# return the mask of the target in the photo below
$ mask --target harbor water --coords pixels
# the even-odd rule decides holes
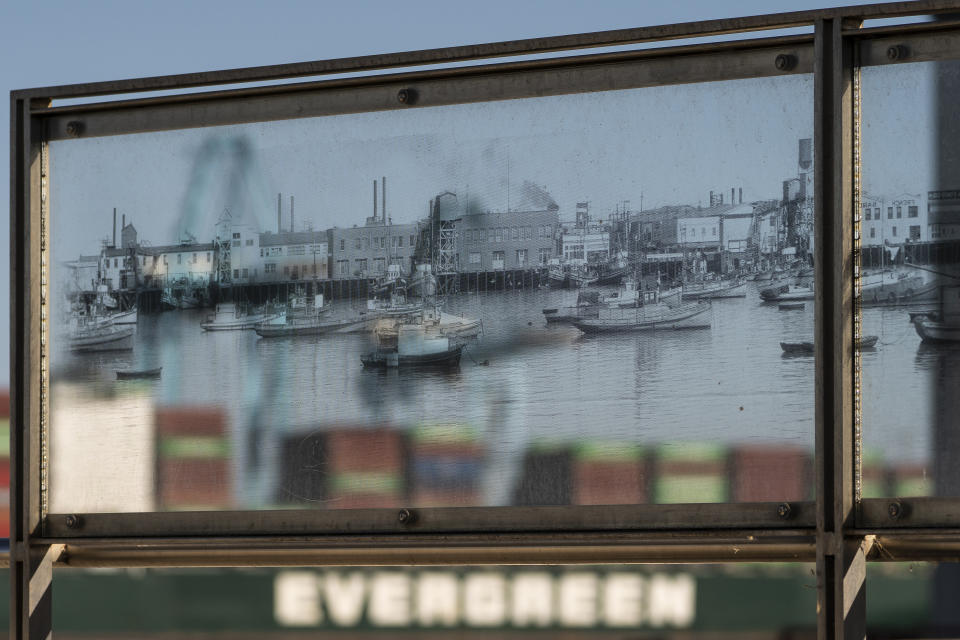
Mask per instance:
[[[140,314],[133,351],[76,354],[54,343],[52,377],[53,469],[82,465],[81,453],[58,445],[57,434],[80,428],[69,424],[85,409],[98,416],[96,430],[106,465],[126,466],[144,461],[125,459],[123,447],[142,447],[131,440],[130,421],[117,399],[131,400],[137,407],[214,408],[224,414],[233,507],[269,508],[278,502],[291,445],[332,429],[412,431],[426,426],[457,425],[474,433],[483,453],[476,471],[480,503],[489,506],[510,505],[528,453],[533,449],[587,441],[636,446],[680,453],[693,447],[754,445],[813,453],[814,442],[814,357],[785,355],[779,343],[813,341],[813,300],[800,309],[784,310],[759,300],[758,283],[749,283],[747,297],[712,301],[709,329],[611,334],[587,336],[571,325],[546,325],[542,309],[574,304],[577,291],[544,288],[452,295],[445,300],[445,311],[482,319],[483,335],[468,341],[459,367],[449,370],[415,369],[366,370],[359,357],[375,347],[372,336],[361,333],[260,339],[254,331],[204,332],[199,325],[209,310]],[[864,352],[864,447],[896,461],[923,463],[929,455],[929,391],[934,370],[902,308],[864,310],[864,332],[881,336],[876,348]],[[116,381],[116,370],[142,370],[163,367],[156,380]],[[330,316],[347,317],[363,308],[361,302],[336,302]],[[52,496],[58,496],[57,477],[52,477]]]

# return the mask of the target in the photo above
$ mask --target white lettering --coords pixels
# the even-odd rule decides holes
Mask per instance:
[[[587,627],[594,626],[597,621],[596,603],[597,597],[597,575],[590,573],[578,572],[576,573],[568,573],[562,576],[559,587],[559,611],[560,623],[565,626],[576,627]]]
[[[515,627],[522,627],[530,625],[544,627],[548,626],[552,623],[554,602],[553,593],[553,581],[551,575],[545,572],[524,572],[514,576],[512,586],[512,622]]]
[[[275,576],[274,585],[274,613],[277,623],[284,626],[310,626],[319,624],[322,620],[322,614],[320,608],[317,579],[313,572],[296,571],[280,572]]]
[[[380,572],[375,574],[371,582],[368,617],[371,623],[376,626],[407,626],[410,622],[410,579],[407,574],[399,572]]]
[[[641,604],[641,596],[643,589],[643,579],[638,575],[622,572],[614,572],[607,575],[604,585],[603,612],[605,625],[615,627],[631,627],[639,625],[642,621]]]
[[[455,575],[450,573],[428,572],[420,575],[417,587],[417,620],[421,626],[432,626],[438,624],[446,626],[455,626],[458,622],[459,617],[458,596],[458,583]]]
[[[693,577],[686,575],[669,576],[665,575],[655,575],[650,579],[647,619],[652,626],[672,625],[678,627],[688,626],[693,622],[695,614],[695,583]]]
[[[325,572],[323,582],[323,594],[329,619],[340,627],[355,626],[361,620],[366,591],[365,576],[360,572],[352,572],[343,577],[335,572]]]
[[[506,602],[505,593],[506,581],[502,574],[484,572],[468,574],[464,582],[464,618],[467,625],[482,627],[499,626],[504,624],[506,612]]]

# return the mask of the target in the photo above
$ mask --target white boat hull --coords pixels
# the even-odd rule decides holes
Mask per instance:
[[[81,332],[70,337],[70,350],[77,352],[85,352],[108,351],[129,350],[133,349],[133,341],[134,329],[129,327],[125,328],[103,327],[87,332]]]

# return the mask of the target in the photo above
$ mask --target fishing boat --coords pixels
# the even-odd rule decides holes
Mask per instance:
[[[135,325],[138,321],[138,311],[137,307],[122,312],[111,314],[108,319],[115,325],[124,324],[130,324]]]
[[[629,273],[630,269],[627,267],[622,267],[609,270],[598,275],[595,280],[594,284],[598,286],[619,285]]]
[[[631,308],[600,306],[596,318],[582,318],[574,320],[572,324],[586,334],[603,333],[710,328],[710,321],[707,315],[711,308],[710,302],[697,302],[675,305],[666,303],[657,290],[642,292],[641,303]]]
[[[938,285],[934,282],[927,282],[921,275],[911,274],[903,271],[885,270],[877,273],[864,274],[861,279],[860,288],[860,301],[862,306],[888,306],[909,303],[936,302]]]
[[[89,321],[72,328],[68,340],[70,350],[76,352],[91,352],[133,350],[133,342],[134,328],[117,326],[109,322],[99,321]]]
[[[377,331],[378,347],[373,351],[361,356],[361,361],[364,367],[373,368],[435,367],[453,368],[459,366],[463,344],[441,331],[434,325],[402,321]]]
[[[780,345],[784,353],[790,355],[813,355],[815,346],[813,342],[803,342],[795,343],[781,342]],[[879,340],[879,336],[865,336],[855,342],[855,346],[858,350],[873,349]]]
[[[153,369],[135,370],[115,370],[117,380],[148,379],[159,378],[161,375],[162,367],[158,367]]]
[[[804,300],[814,299],[814,288],[806,286],[791,284],[784,284],[779,286],[763,289],[760,293],[760,297],[767,302],[780,302]]]
[[[715,280],[705,282],[685,283],[682,288],[682,300],[716,299],[746,297],[746,283],[739,280]]]
[[[580,291],[577,296],[576,304],[562,307],[544,308],[542,312],[548,324],[567,323],[579,318],[588,317],[596,317],[600,296],[600,291]]]
[[[254,329],[257,324],[270,320],[278,314],[258,313],[248,313],[233,303],[219,303],[215,309],[215,313],[209,315],[200,325],[204,331],[244,330]]]
[[[911,319],[917,333],[924,343],[953,343],[960,342],[960,285],[939,286],[938,308],[929,312],[911,312]]]
[[[562,265],[551,265],[548,269],[548,277],[550,285],[565,288],[580,288],[598,283],[597,278],[590,275],[585,271]]]

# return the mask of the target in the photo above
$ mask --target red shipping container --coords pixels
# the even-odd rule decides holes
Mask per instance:
[[[161,508],[171,508],[181,506],[205,506],[229,508],[232,504],[232,485],[229,461],[221,459],[164,459],[159,461],[158,470],[158,498]]]
[[[813,483],[813,470],[809,454],[801,449],[790,449],[782,447],[740,447],[733,452],[731,460],[731,478],[732,498],[734,502],[798,501],[810,499]]]
[[[641,463],[637,462],[609,461],[584,461],[573,464],[572,499],[574,504],[586,505],[595,504],[638,504],[646,501],[647,488],[645,475]]]
[[[363,430],[335,430],[326,433],[324,453],[326,470],[331,473],[366,471],[400,473],[403,468],[403,438],[399,431],[387,429]]]
[[[158,435],[202,436],[225,435],[227,431],[226,415],[224,411],[216,407],[200,406],[159,407],[156,412],[156,427]]]

